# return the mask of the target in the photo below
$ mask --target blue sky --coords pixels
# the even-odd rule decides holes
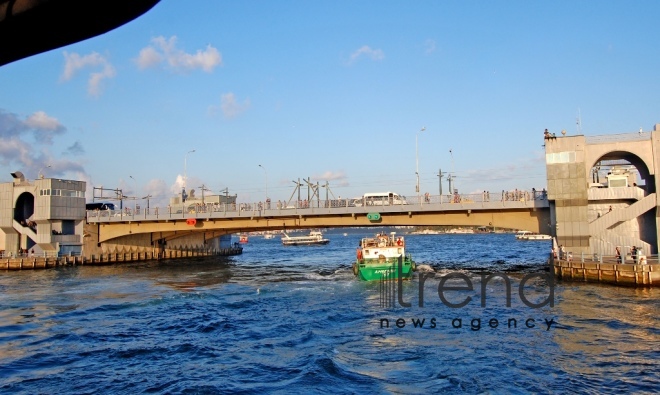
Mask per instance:
[[[542,131],[578,133],[578,114],[583,135],[597,135],[651,130],[660,119],[660,31],[656,28],[660,5],[657,1],[568,1],[546,2],[516,1],[300,1],[248,2],[163,0],[145,15],[106,34],[0,67],[0,182],[11,181],[10,173],[19,169],[33,180],[41,170],[48,177],[87,180],[90,200],[92,187],[122,188],[126,195],[150,195],[163,202],[180,189],[186,162],[189,189],[206,185],[214,194],[227,187],[241,201],[262,200],[267,190],[271,200],[288,199],[294,191],[294,180],[307,178],[329,186],[333,196],[350,197],[386,189],[414,197],[418,158],[421,191],[438,194],[438,170],[456,173],[456,188],[463,193],[546,187]]]

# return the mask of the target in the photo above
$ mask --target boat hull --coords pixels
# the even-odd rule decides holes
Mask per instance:
[[[283,239],[282,244],[286,246],[293,246],[314,245],[325,245],[329,243],[329,240],[325,239],[324,240],[318,241],[290,241],[284,240]]]
[[[380,281],[387,280],[410,279],[415,269],[415,264],[411,257],[408,256],[401,259],[401,263],[399,266],[399,259],[382,260],[376,259],[365,259],[357,260],[353,265],[354,274],[362,281]]]
[[[518,240],[526,241],[547,240],[552,240],[552,236],[544,234],[535,233],[527,231],[520,231],[516,234],[515,238]]]
[[[517,240],[527,241],[546,240],[552,240],[552,236],[544,235],[535,235],[533,236],[526,236],[516,237]]]
[[[284,246],[293,246],[316,245],[324,245],[329,243],[329,239],[325,239],[320,231],[311,231],[308,236],[298,236],[292,237],[287,234],[283,232],[283,236],[281,241]]]

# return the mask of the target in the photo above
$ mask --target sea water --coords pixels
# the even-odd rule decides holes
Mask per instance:
[[[0,391],[4,393],[401,393],[657,393],[660,388],[660,290],[574,282],[548,282],[546,260],[551,247],[548,241],[516,241],[513,234],[406,235],[406,248],[418,265],[427,265],[423,287],[419,287],[421,271],[395,291],[392,303],[384,305],[379,283],[358,282],[350,270],[360,239],[376,232],[373,228],[328,231],[329,245],[286,247],[275,239],[251,236],[242,255],[228,258],[197,258],[104,266],[77,266],[45,270],[0,272]],[[493,273],[501,274],[484,283],[484,276]],[[518,285],[528,276],[522,294]],[[441,287],[442,278],[454,276]],[[462,290],[438,289],[453,286]]]

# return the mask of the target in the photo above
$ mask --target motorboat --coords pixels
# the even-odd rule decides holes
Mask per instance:
[[[406,254],[404,237],[400,236],[396,236],[396,232],[391,232],[389,236],[383,233],[377,234],[373,237],[363,238],[357,251],[357,258],[352,267],[354,275],[363,281],[385,280],[408,279],[412,278],[412,272],[416,270],[416,266],[410,254]]]
[[[310,234],[306,236],[290,236],[286,233],[284,231],[281,240],[283,245],[288,246],[311,245],[324,245],[329,243],[329,239],[324,238],[322,233],[319,231],[310,231]]]
[[[552,240],[552,236],[548,235],[531,232],[529,231],[521,230],[516,233],[515,238],[518,240]]]

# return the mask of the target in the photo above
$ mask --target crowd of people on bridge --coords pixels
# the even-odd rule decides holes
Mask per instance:
[[[536,190],[536,188],[532,188],[531,193],[529,191],[516,189],[512,191],[508,191],[502,190],[502,201],[520,201],[539,200],[543,200],[547,199],[547,192],[545,188],[540,191]]]

